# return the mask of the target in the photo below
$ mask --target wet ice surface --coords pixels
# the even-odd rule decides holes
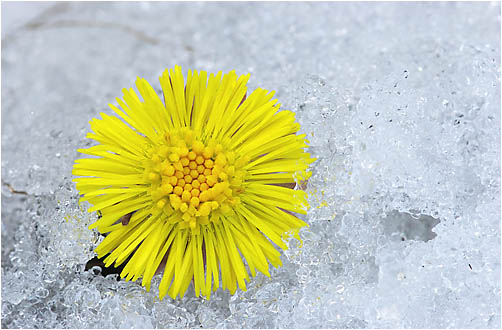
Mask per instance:
[[[500,5],[496,3],[389,3],[385,4],[315,3],[307,4],[125,3],[59,3],[2,36],[2,327],[108,328],[257,327],[311,328],[315,327],[500,328]],[[312,207],[305,219],[311,226],[302,232],[303,248],[293,239],[282,257],[284,266],[273,270],[271,279],[260,274],[250,282],[246,293],[239,291],[233,296],[219,290],[210,301],[194,297],[190,290],[184,300],[158,299],[156,289],[148,293],[138,284],[99,276],[99,269],[84,271],[84,264],[94,256],[92,249],[100,242],[97,233],[85,229],[96,217],[79,208],[70,170],[78,147],[90,144],[84,139],[90,119],[106,108],[139,75],[158,86],[158,74],[175,64],[214,72],[234,69],[239,73],[251,72],[250,89],[260,86],[275,91],[284,108],[295,111],[303,132],[309,135],[312,154],[317,158],[308,187]]]

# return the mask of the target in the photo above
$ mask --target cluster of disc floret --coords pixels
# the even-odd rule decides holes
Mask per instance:
[[[211,222],[217,222],[221,213],[226,214],[233,212],[233,208],[240,203],[239,195],[243,190],[242,184],[245,173],[241,168],[248,161],[244,158],[236,159],[234,152],[228,151],[219,143],[213,139],[208,139],[207,143],[202,142],[192,130],[187,128],[172,132],[165,133],[163,137],[164,143],[153,147],[145,168],[145,179],[150,185],[150,192],[154,205],[152,209],[152,214],[163,212],[170,223],[177,223],[183,228],[190,228],[195,232],[199,232],[199,225],[205,225]]]

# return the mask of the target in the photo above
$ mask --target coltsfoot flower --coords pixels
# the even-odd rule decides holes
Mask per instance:
[[[269,263],[276,267],[281,265],[280,254],[271,242],[283,249],[288,249],[282,238],[292,234],[299,239],[298,230],[306,224],[289,212],[305,213],[308,206],[305,191],[286,188],[287,184],[309,179],[308,165],[314,160],[303,150],[307,147],[305,135],[295,135],[299,128],[292,111],[279,111],[280,104],[272,98],[274,93],[258,88],[246,98],[248,75],[238,76],[233,72],[208,76],[204,71],[189,71],[186,85],[180,67],[176,66],[174,70],[166,70],[160,78],[164,103],[144,79],[137,78],[136,85],[141,99],[132,88],[123,90],[123,100],[117,99],[121,109],[110,105],[118,117],[101,113],[101,118],[90,121],[92,132],[86,136],[98,142],[95,146],[77,151],[94,157],[76,160],[73,171],[77,188],[82,195],[81,201],[88,201],[92,206],[88,212],[100,211],[101,217],[91,226],[107,236],[96,249],[99,258],[106,256],[105,266],[119,266],[129,258],[120,276],[130,280],[141,279],[148,291],[152,279],[164,258],[165,268],[159,289],[161,300],[167,293],[173,298],[184,295],[192,279],[196,295],[210,296],[221,284],[233,294],[238,287],[246,291],[246,282],[259,271],[269,276]],[[119,221],[127,215],[127,222]]]

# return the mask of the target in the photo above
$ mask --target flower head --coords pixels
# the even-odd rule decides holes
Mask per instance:
[[[109,105],[119,117],[101,114],[102,118],[90,121],[92,132],[86,136],[100,143],[80,152],[94,157],[76,160],[73,171],[77,188],[83,196],[81,200],[93,204],[89,211],[100,211],[101,217],[89,227],[108,235],[96,249],[99,258],[105,257],[105,266],[118,266],[128,260],[120,276],[130,280],[142,279],[142,284],[149,290],[152,278],[164,259],[165,267],[159,289],[161,299],[167,293],[173,298],[184,295],[192,279],[196,295],[202,294],[208,298],[220,285],[234,293],[238,286],[244,291],[250,274],[254,277],[257,270],[269,276],[269,264],[281,266],[280,254],[271,242],[283,249],[288,249],[282,238],[292,233],[298,237],[298,230],[306,224],[289,212],[305,213],[308,206],[305,192],[280,186],[310,177],[306,170],[313,159],[304,150],[307,146],[305,136],[295,134],[299,128],[291,111],[281,111],[272,93],[259,88],[246,97],[248,75],[238,76],[233,72],[208,76],[204,71],[189,71],[186,85],[180,67],[176,66],[174,70],[166,70],[160,78],[164,103],[144,79],[137,78],[136,85],[142,100],[132,88],[123,90],[123,100],[116,99],[122,109]],[[121,217],[128,215],[128,222],[120,222]]]

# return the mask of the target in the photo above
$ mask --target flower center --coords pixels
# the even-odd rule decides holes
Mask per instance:
[[[151,214],[158,214],[162,212],[167,216],[167,220],[172,223],[178,223],[184,228],[198,229],[198,225],[205,225],[213,221],[218,221],[219,217],[211,215],[228,214],[233,212],[232,207],[240,203],[239,195],[243,190],[242,184],[245,173],[241,168],[248,160],[244,158],[236,159],[234,152],[224,150],[224,146],[213,139],[209,139],[206,144],[199,140],[194,132],[187,128],[164,134],[163,143],[152,148],[150,159],[145,167],[145,179],[151,184],[150,193],[155,205]]]

